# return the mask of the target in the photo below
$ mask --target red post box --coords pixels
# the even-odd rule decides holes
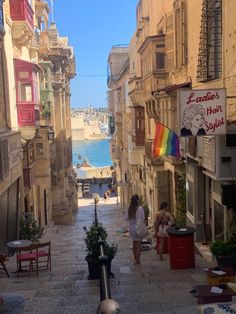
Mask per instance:
[[[194,268],[195,266],[194,242],[194,235],[195,229],[190,227],[180,228],[174,227],[170,227],[170,228],[166,230],[169,235],[169,244],[170,264],[170,268],[173,269],[181,269]]]

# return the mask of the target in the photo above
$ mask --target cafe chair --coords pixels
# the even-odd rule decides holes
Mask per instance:
[[[17,248],[16,254],[17,264],[17,277],[20,275],[18,274],[24,272],[35,273],[38,277],[38,266],[37,249],[37,245],[35,244],[33,244],[27,247],[21,247]]]
[[[6,277],[10,277],[7,269],[5,263],[8,259],[6,256],[6,255],[0,253],[0,270],[6,272],[4,273],[8,276]]]
[[[51,272],[51,241],[48,242],[40,243],[37,244],[37,250],[38,268],[40,270],[48,270],[48,268]]]

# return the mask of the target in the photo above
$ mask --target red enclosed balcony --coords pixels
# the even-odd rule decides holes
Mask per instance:
[[[34,13],[32,9],[30,4],[29,4],[28,0],[10,0],[10,11],[11,17],[13,21],[24,21],[28,22],[31,26],[33,29],[34,27],[33,17]]]
[[[38,83],[38,73],[39,69],[37,65],[33,63],[22,60],[16,59],[14,61],[15,68],[16,88],[16,97],[18,118],[18,122],[19,126],[35,126],[39,124],[40,115],[39,114],[39,106]]]

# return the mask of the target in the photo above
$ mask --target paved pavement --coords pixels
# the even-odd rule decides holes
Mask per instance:
[[[199,255],[195,255],[196,268],[183,270],[170,270],[168,254],[161,262],[154,248],[148,251],[142,252],[141,265],[134,267],[131,247],[132,241],[118,230],[125,226],[123,218],[123,211],[117,203],[117,197],[112,197],[106,202],[101,198],[97,207],[99,220],[107,229],[109,236],[108,241],[118,243],[118,252],[112,263],[112,268],[115,278],[110,280],[112,298],[120,304],[123,313],[127,314],[146,313],[152,314],[165,313],[186,314],[197,313],[197,300],[188,292],[197,284],[206,283],[206,277],[202,269],[213,265]],[[23,273],[19,279],[14,272],[16,267],[15,256],[10,259],[8,266],[11,275],[10,279],[0,273],[0,291],[7,293],[22,293],[26,299],[25,313],[59,314],[88,313],[94,314],[100,301],[99,281],[95,280],[88,280],[87,264],[84,259],[86,254],[85,250],[83,226],[89,226],[94,220],[94,205],[92,199],[79,199],[79,210],[74,216],[74,221],[73,225],[56,226],[47,230],[43,240],[52,240],[52,272],[41,272],[38,278]]]

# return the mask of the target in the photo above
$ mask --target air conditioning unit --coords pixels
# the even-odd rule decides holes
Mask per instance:
[[[0,180],[3,180],[8,176],[9,172],[9,149],[8,138],[0,138]]]
[[[217,180],[228,181],[234,181],[236,178],[236,162],[235,164],[236,156],[236,148],[234,140],[233,142],[234,135],[231,139],[230,134],[225,135],[209,136],[203,137],[202,162],[202,166],[205,170],[206,174],[212,177]]]

